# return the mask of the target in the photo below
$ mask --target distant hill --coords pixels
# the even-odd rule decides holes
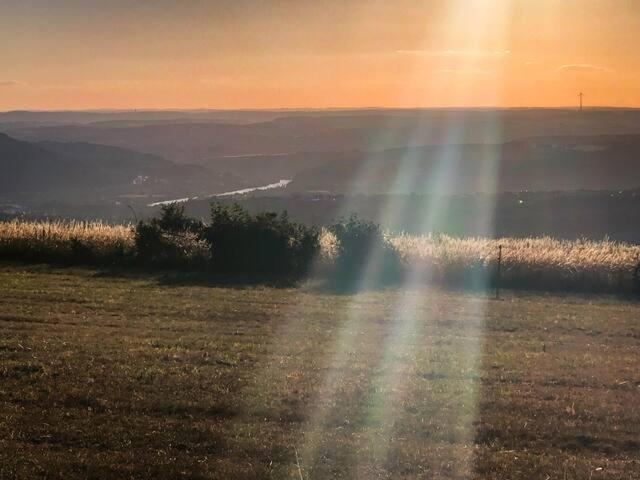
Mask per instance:
[[[44,191],[78,184],[82,181],[90,182],[94,174],[89,168],[73,168],[73,161],[56,152],[47,150],[37,145],[16,140],[4,134],[0,134],[0,190],[3,196],[16,192],[24,192],[36,190]]]
[[[476,192],[495,192],[603,190],[619,191],[640,187],[640,109],[593,109],[582,112],[567,109],[370,110],[330,111],[225,111],[105,112],[0,112],[0,127],[10,135],[0,138],[0,202],[25,207],[45,202],[147,204],[176,199],[197,197],[275,183],[282,179],[293,179],[286,189],[260,195],[317,194],[472,194]]]
[[[560,135],[571,136],[625,134],[640,135],[640,110],[604,109],[581,112],[567,109],[525,109],[503,110],[480,109],[458,110],[379,110],[324,111],[218,112],[213,111],[185,112],[29,112],[0,114],[0,126],[5,122],[4,131],[19,139],[30,141],[84,142],[115,146],[161,156],[171,161],[212,165],[238,155],[276,155],[309,152],[382,151],[393,149],[427,145],[504,143],[531,137]]]
[[[57,194],[67,196],[82,192],[97,195],[101,189],[117,188],[124,192],[136,192],[154,190],[177,192],[191,191],[198,188],[209,191],[243,184],[236,179],[224,183],[220,174],[201,166],[189,165],[177,165],[158,156],[141,153],[121,148],[80,142],[66,143],[45,141],[34,143],[17,140],[0,132],[0,198],[11,199],[18,195],[36,195],[55,199]]]
[[[557,191],[590,190],[619,190],[637,188],[640,184],[640,135],[630,136],[562,136],[534,138],[499,144],[472,144],[414,147],[376,152],[350,152],[327,155],[328,161],[297,172],[288,188],[292,192],[323,191],[335,193],[415,193],[464,194],[480,192]]]
[[[213,194],[275,183],[282,179],[293,179],[287,187],[247,195],[216,198],[229,203],[239,201],[253,210],[288,210],[294,220],[324,225],[353,210],[396,231],[440,231],[460,235],[483,235],[487,224],[486,212],[492,212],[494,235],[551,235],[567,238],[610,236],[615,239],[640,242],[640,109],[591,109],[583,112],[567,109],[371,110],[283,111],[186,111],[0,112],[0,155],[0,216],[101,218],[112,221],[131,221],[158,211],[148,205],[175,199],[198,199],[186,202],[187,209],[197,217],[207,219]],[[498,192],[488,196],[477,192]]]

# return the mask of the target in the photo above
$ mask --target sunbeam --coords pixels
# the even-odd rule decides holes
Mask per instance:
[[[359,474],[366,478],[366,472],[382,471],[391,460],[390,453],[402,435],[395,422],[398,411],[412,390],[416,390],[415,376],[439,364],[413,340],[425,332],[437,338],[438,328],[430,317],[429,298],[415,290],[429,284],[433,272],[421,265],[410,269],[401,288],[405,293],[396,295],[397,302],[388,321],[387,333],[380,341],[380,353],[370,358],[368,388],[362,395],[360,407],[365,429],[361,447],[368,453],[360,464]],[[465,129],[475,128],[465,120],[461,121],[454,115],[450,117],[444,148],[440,158],[430,159],[418,158],[411,149],[397,163],[397,169],[387,191],[430,193],[429,201],[424,203],[415,231],[432,231],[445,222],[450,214],[446,197],[456,191],[456,184],[463,173],[461,169]],[[459,344],[450,346],[456,367],[448,367],[446,371],[459,377],[456,394],[460,401],[454,410],[448,412],[457,439],[464,445],[473,444],[473,423],[477,416],[476,387],[482,351],[482,334],[485,303],[475,298],[470,298],[466,304]],[[317,460],[314,455],[327,432],[327,420],[340,393],[340,376],[344,375],[350,352],[357,352],[360,335],[367,335],[366,326],[362,321],[362,296],[354,296],[349,307],[347,320],[338,336],[336,351],[329,364],[329,370],[322,388],[323,398],[317,402],[311,430],[305,438],[304,460],[312,465]],[[508,12],[505,1],[475,0],[451,2],[447,29],[457,35],[464,31],[463,49],[470,51],[496,50],[496,38],[504,42]],[[440,85],[430,87],[427,95],[436,97],[445,91],[465,99],[474,89],[473,75],[464,75],[449,84],[449,76],[464,72],[473,74],[480,71],[482,58],[475,55],[458,55]],[[481,174],[476,181],[477,191],[491,195],[496,192],[499,170],[499,152],[496,148],[479,161]],[[359,290],[365,290],[372,285],[380,269],[382,251],[374,249],[368,253],[368,261],[359,282]],[[405,214],[402,202],[391,194],[376,221],[382,225],[389,225],[396,216]],[[450,452],[456,472],[470,475],[473,450],[469,448],[462,452]],[[485,202],[474,222],[479,223],[484,234],[491,235],[493,231],[493,204]],[[500,117],[496,114],[494,125],[482,135],[490,145],[500,144]],[[416,126],[410,144],[420,144],[420,136],[431,137],[428,124]],[[495,102],[500,95],[502,72],[496,71],[491,74],[495,85]],[[421,178],[426,159],[432,167],[425,185],[416,184],[416,178]],[[371,174],[366,162],[353,184],[364,183]],[[475,288],[487,287],[489,278],[482,276],[472,280]],[[383,131],[372,150],[381,150],[389,134]],[[405,97],[424,95],[424,91],[406,90],[398,93]],[[351,207],[347,204],[343,210],[347,213]],[[461,312],[449,312],[454,318]]]

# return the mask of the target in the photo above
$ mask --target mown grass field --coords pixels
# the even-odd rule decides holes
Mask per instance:
[[[303,289],[225,288],[164,282],[161,277],[111,276],[92,270],[1,264],[0,269],[0,478],[129,478],[310,479],[339,478],[640,479],[640,304],[610,297],[564,296],[504,293],[500,301],[478,294],[431,290],[369,292],[356,295],[329,295]]]

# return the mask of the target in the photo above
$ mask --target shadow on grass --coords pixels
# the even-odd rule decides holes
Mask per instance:
[[[260,275],[237,275],[200,271],[155,268],[132,264],[126,265],[104,265],[58,262],[37,262],[1,259],[0,266],[26,268],[34,273],[61,272],[83,272],[97,278],[115,278],[148,281],[153,281],[165,286],[196,286],[245,289],[258,286],[274,288],[291,288],[300,287],[311,293],[339,295],[351,295],[360,293],[393,289],[409,289],[433,287],[453,292],[481,294],[494,297],[496,295],[495,282],[491,279],[479,282],[472,279],[450,278],[438,279],[430,283],[426,282],[415,285],[407,285],[405,275],[393,279],[385,278],[381,281],[357,280],[352,277],[342,278],[331,272],[294,279]],[[537,295],[546,293],[554,296],[603,297],[611,297],[621,300],[636,302],[640,301],[640,287],[634,284],[635,291],[628,287],[617,290],[610,288],[596,288],[590,285],[568,284],[553,282],[533,281],[527,282],[520,279],[506,279],[501,282],[503,292],[518,292],[522,295],[529,293]]]
[[[296,286],[300,283],[290,279],[277,278],[257,275],[231,275],[199,271],[190,271],[172,270],[137,267],[102,267],[93,275],[97,278],[123,278],[143,280],[155,280],[158,284],[166,286],[202,286],[209,287],[242,288],[261,286],[275,288],[288,288]]]
[[[74,273],[95,278],[108,278],[158,282],[159,285],[176,286],[200,286],[234,288],[246,288],[258,286],[277,288],[290,288],[303,284],[307,279],[295,280],[255,275],[231,275],[200,271],[191,271],[151,267],[132,264],[126,265],[113,265],[61,262],[36,262],[11,259],[0,259],[0,267],[20,268],[35,273]]]

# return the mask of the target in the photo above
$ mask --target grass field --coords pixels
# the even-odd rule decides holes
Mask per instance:
[[[3,264],[0,268],[0,478],[120,478],[316,479],[335,478],[640,479],[640,304],[611,298],[505,293],[499,301],[475,294],[430,290],[368,292],[355,295],[328,295],[302,289],[218,288],[166,282],[162,277],[112,276],[91,270]]]

